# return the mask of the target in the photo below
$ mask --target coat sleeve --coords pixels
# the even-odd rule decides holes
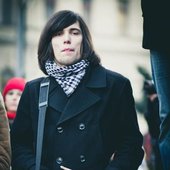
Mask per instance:
[[[144,153],[142,147],[143,142],[143,138],[139,130],[135,108],[134,99],[132,93],[132,89],[129,80],[127,80],[123,88],[122,87],[120,98],[117,100],[121,100],[117,103],[121,104],[119,106],[120,114],[119,121],[120,121],[118,141],[119,141],[113,158],[110,162],[106,170],[126,170],[128,169],[133,170],[137,170],[142,161]]]
[[[35,131],[36,131],[33,127],[33,118],[31,115],[31,103],[33,102],[31,96],[32,94],[31,87],[29,87],[29,83],[27,83],[20,99],[19,106],[18,104],[17,114],[11,129],[11,136],[12,156],[12,169],[15,170],[30,170],[35,169],[35,148],[36,138]],[[41,167],[41,170],[46,168]]]
[[[1,94],[0,95],[0,169],[7,170],[11,169],[10,168],[11,158],[11,151],[10,142],[9,129],[9,125],[6,112],[5,109],[3,100]]]

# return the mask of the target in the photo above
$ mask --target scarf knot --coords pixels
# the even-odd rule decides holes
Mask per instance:
[[[65,93],[68,97],[74,92],[84,75],[85,75],[86,69],[89,65],[89,61],[87,60],[82,60],[79,62],[69,66],[65,66],[61,67],[57,65],[54,61],[47,60],[46,64],[45,65],[46,71],[48,75],[54,77]]]

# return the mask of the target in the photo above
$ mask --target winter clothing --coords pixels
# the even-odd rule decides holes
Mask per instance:
[[[9,133],[9,127],[6,113],[3,101],[1,94],[0,95],[0,169],[3,170],[8,170],[10,169],[11,157],[10,138]]]
[[[44,136],[42,156],[42,166],[48,170],[60,170],[60,164],[74,170],[137,170],[143,159],[142,141],[142,137],[138,126],[131,86],[129,80],[117,73],[107,70],[99,65],[92,68],[89,66],[87,72],[74,93],[69,98],[64,92],[60,85],[56,82],[55,78],[50,77],[49,102],[46,116]],[[13,125],[11,132],[13,155],[13,170],[33,170],[35,167],[35,154],[37,130],[39,89],[40,83],[43,78],[40,78],[27,83],[19,104],[16,118]],[[110,158],[114,153],[114,158],[110,162]]]
[[[25,79],[24,79],[20,77],[14,77],[10,79],[9,79],[6,84],[3,90],[3,98],[5,102],[5,97],[7,93],[11,90],[17,89],[18,90],[23,91],[25,86]],[[7,115],[9,122],[10,126],[12,125],[13,121],[14,120],[16,116],[16,112],[12,112],[8,111],[7,107],[6,109],[7,111]]]
[[[14,78],[9,79],[5,86],[3,92],[3,96],[5,100],[5,97],[8,92],[9,91],[15,89],[17,89],[23,91],[25,86],[25,80],[22,78],[18,77],[14,77]]]
[[[82,60],[79,62],[72,65],[68,66],[61,67],[57,65],[54,61],[49,61],[49,59],[46,63],[46,70],[49,76],[51,76],[55,78],[58,83],[63,89],[67,96],[69,96],[74,92],[81,80],[84,76],[86,71],[87,66],[88,68],[89,62],[86,60]]]
[[[170,50],[169,46],[170,42],[170,22],[169,18],[170,14],[169,5],[169,0],[141,0],[142,9],[143,15],[143,48],[149,49],[150,51],[151,66],[152,70],[152,75],[158,96],[159,102],[159,115],[161,120],[159,140],[159,146],[164,170],[169,170],[170,168],[170,111],[170,68]]]
[[[141,4],[143,15],[143,46],[144,48],[159,51],[169,51],[170,37],[170,25],[168,22],[170,21],[169,18],[170,14],[169,5],[169,0],[141,0]]]

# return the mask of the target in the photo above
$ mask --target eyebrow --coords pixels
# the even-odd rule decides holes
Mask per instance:
[[[82,31],[78,28],[70,28],[70,31],[77,31],[81,32]]]

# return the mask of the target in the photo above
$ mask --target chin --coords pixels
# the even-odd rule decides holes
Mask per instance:
[[[65,66],[70,66],[78,62],[79,61],[75,61],[67,63],[66,62]]]

